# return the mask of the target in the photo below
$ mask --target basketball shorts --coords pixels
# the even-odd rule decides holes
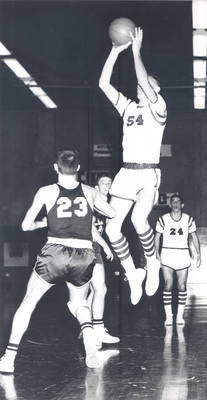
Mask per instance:
[[[42,249],[40,255],[37,256],[37,259],[34,267],[34,271],[43,279],[50,284],[54,284],[59,282],[66,281],[71,283],[76,286],[81,286],[87,283],[91,279],[95,262],[95,258],[93,249],[81,248],[74,248],[68,247],[58,244],[50,244],[45,245]]]
[[[95,262],[99,264],[104,264],[103,261],[102,255],[101,252],[101,247],[97,242],[93,242],[93,248],[95,255]]]
[[[191,264],[191,260],[190,256],[189,251],[186,247],[186,249],[174,249],[162,248],[161,253],[161,262],[163,266],[166,266],[172,269],[177,271],[182,269],[189,268]]]
[[[159,193],[158,192],[161,180],[161,172],[159,168],[153,169],[154,168],[146,169],[130,169],[122,167],[115,177],[112,184],[110,191],[110,195],[121,198],[130,200],[135,201],[138,194],[142,189],[147,188],[154,188],[156,194],[155,199],[155,203],[157,202]]]

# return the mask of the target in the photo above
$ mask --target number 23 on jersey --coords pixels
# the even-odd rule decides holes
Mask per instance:
[[[69,218],[73,217],[74,214],[79,217],[83,217],[87,215],[88,209],[88,205],[87,200],[83,197],[77,197],[72,201],[67,197],[60,197],[57,201],[57,217],[60,218]],[[78,208],[74,210],[71,209],[73,204],[74,205],[78,205]]]

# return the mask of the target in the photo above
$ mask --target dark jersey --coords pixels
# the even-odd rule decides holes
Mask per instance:
[[[96,211],[94,211],[94,224],[99,233],[102,235],[105,229],[106,225],[106,218],[105,216],[101,214]]]
[[[54,205],[50,210],[47,217],[48,219],[48,237],[65,238],[70,238],[86,240],[92,240],[92,223],[93,213],[91,208],[84,194],[81,184],[80,184],[74,189],[67,189],[58,184],[59,194]]]

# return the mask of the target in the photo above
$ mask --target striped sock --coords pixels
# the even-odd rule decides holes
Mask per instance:
[[[96,340],[96,338],[91,321],[87,321],[81,324],[81,331],[83,335],[83,343],[85,351],[85,362],[87,366],[91,368],[95,368],[99,366],[97,355]]]
[[[129,246],[127,241],[125,237],[122,235],[120,239],[115,242],[111,242],[111,245],[125,271],[127,276],[131,275],[135,270],[135,268],[134,263],[129,250]]]
[[[138,234],[140,241],[144,251],[146,257],[150,257],[154,256],[155,252],[154,239],[154,233],[152,228],[150,226],[149,230],[142,234]]]
[[[173,292],[169,291],[164,290],[163,293],[163,300],[164,306],[167,306],[172,304],[172,293]]]
[[[103,319],[93,319],[93,326],[94,328],[99,327],[104,327],[104,324]]]
[[[178,294],[178,304],[180,305],[184,305],[186,304],[187,296],[187,291],[179,291]]]
[[[173,292],[164,290],[163,293],[163,297],[164,309],[166,318],[165,321],[165,325],[172,325],[173,321],[172,308],[172,293]]]
[[[125,237],[122,235],[120,239],[115,242],[111,242],[111,245],[114,251],[120,260],[121,263],[127,259],[130,255],[128,243]]]
[[[9,357],[13,359],[16,357],[19,345],[17,344],[11,343],[9,342],[6,348],[5,354]]]
[[[179,291],[178,294],[178,307],[177,312],[176,323],[180,324],[184,324],[185,322],[184,318],[184,313],[185,307],[187,296],[187,292],[186,290],[184,291]]]
[[[92,323],[91,321],[86,321],[88,322],[85,322],[80,325],[82,333],[84,334],[84,330],[88,328],[92,328],[91,329],[93,328]]]

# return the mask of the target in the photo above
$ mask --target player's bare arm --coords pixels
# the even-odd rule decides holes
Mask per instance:
[[[197,269],[199,267],[201,263],[200,246],[200,242],[198,237],[197,232],[194,232],[190,234],[196,251],[196,265]]]
[[[120,53],[128,48],[131,44],[131,42],[127,43],[128,44],[117,46],[113,45],[109,55],[106,61],[101,74],[99,81],[99,86],[108,98],[113,104],[116,104],[118,96],[118,92],[111,83],[111,78],[114,66]]]
[[[109,203],[104,200],[101,195],[96,189],[84,184],[82,184],[82,188],[87,199],[92,209],[96,210],[97,211],[108,218],[112,218],[115,216],[115,212],[114,208],[111,207]]]
[[[34,198],[31,206],[28,210],[24,218],[21,226],[24,232],[25,231],[31,231],[39,228],[43,228],[47,226],[47,220],[48,219],[44,218],[40,221],[35,221],[36,218],[38,214],[42,208],[45,204],[45,199],[46,193],[45,188],[40,188],[37,192]]]
[[[111,262],[113,259],[113,254],[110,248],[106,242],[100,234],[94,224],[92,226],[92,232],[93,240],[97,242],[103,249],[104,253],[106,254],[106,258],[110,260]]]
[[[142,44],[143,38],[143,31],[140,27],[136,27],[135,31],[135,35],[134,37],[131,33],[130,35],[132,39],[132,50],[134,61],[136,75],[138,84],[142,89],[146,96],[149,100],[150,102],[155,103],[157,100],[157,94],[156,92],[150,84],[148,79],[148,75],[145,67],[142,60],[141,53]]]

